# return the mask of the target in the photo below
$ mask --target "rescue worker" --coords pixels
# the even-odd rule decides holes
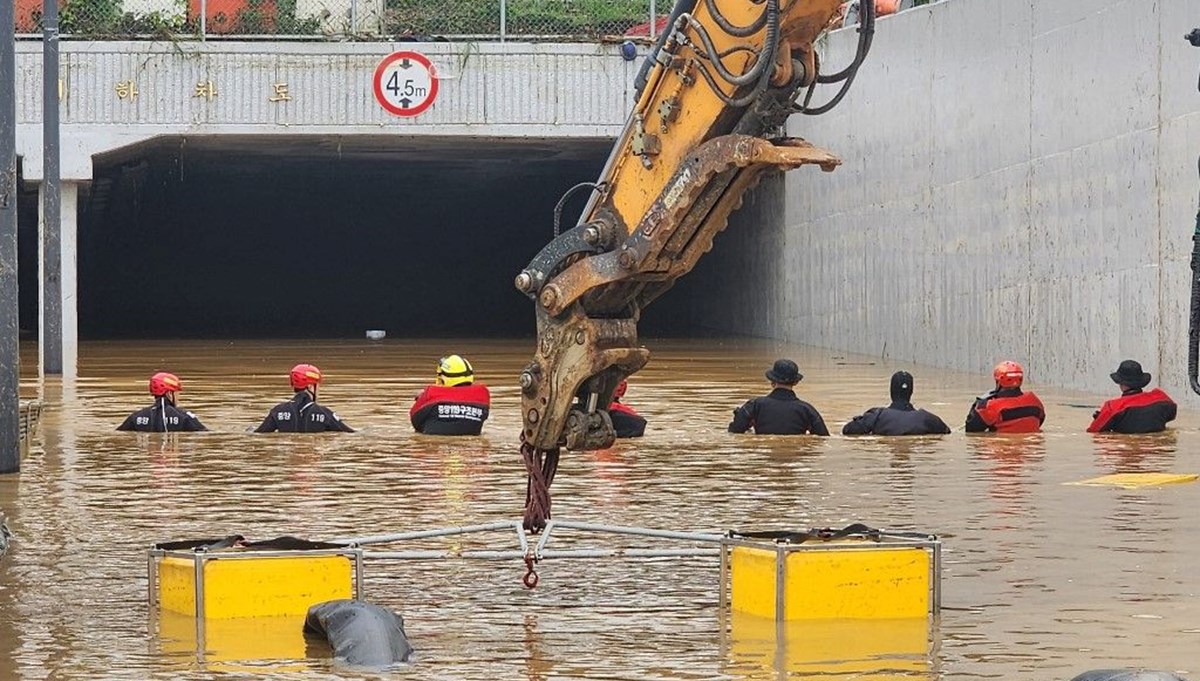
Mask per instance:
[[[863,414],[855,417],[843,426],[842,435],[864,435],[869,434],[899,436],[908,435],[949,434],[951,431],[944,421],[934,414],[923,409],[915,409],[911,402],[914,387],[913,376],[906,371],[898,371],[893,374],[890,380],[890,394],[892,402],[889,407],[878,407],[870,409]]]
[[[1111,431],[1119,433],[1150,433],[1164,431],[1168,422],[1176,419],[1177,405],[1160,387],[1147,392],[1142,391],[1151,381],[1151,374],[1143,371],[1139,361],[1127,360],[1121,362],[1116,372],[1111,373],[1110,377],[1121,389],[1121,397],[1106,401],[1099,410],[1094,413],[1094,419],[1086,431],[1092,433]]]
[[[643,436],[647,423],[646,419],[642,417],[631,407],[620,401],[627,391],[628,385],[626,380],[622,380],[613,393],[613,399],[608,408],[609,413],[617,438],[634,438]]]
[[[1033,392],[1025,392],[1021,390],[1024,374],[1023,367],[1015,361],[1003,361],[993,369],[994,390],[976,399],[967,416],[965,426],[966,432],[985,432],[1022,433],[1039,432],[1045,419],[1044,405]]]
[[[157,372],[149,379],[149,390],[155,401],[153,405],[137,411],[130,415],[116,430],[122,431],[161,432],[202,431],[208,430],[192,412],[182,410],[177,407],[177,394],[181,389],[181,381],[176,375],[165,372]]]
[[[733,412],[734,417],[728,428],[729,432],[743,433],[752,428],[756,434],[770,434],[789,435],[808,434],[828,436],[829,432],[820,414],[812,405],[797,398],[793,387],[803,379],[795,362],[787,359],[776,360],[771,369],[764,373],[773,390],[768,395],[750,400]]]
[[[294,393],[293,399],[281,403],[272,408],[261,424],[254,432],[262,433],[277,432],[321,432],[328,431],[355,432],[332,411],[326,407],[317,403],[317,388],[323,377],[318,367],[310,364],[298,364],[291,369],[289,377]]]
[[[475,382],[473,367],[466,359],[458,355],[450,355],[439,360],[436,372],[435,384],[427,386],[417,397],[410,410],[410,421],[417,432],[434,435],[479,435],[489,414],[490,404],[490,393],[485,384]]]

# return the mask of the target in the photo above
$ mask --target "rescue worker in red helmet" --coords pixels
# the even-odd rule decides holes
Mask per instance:
[[[435,384],[427,386],[417,397],[410,410],[410,421],[417,432],[434,435],[479,435],[490,411],[490,392],[486,385],[476,381],[472,365],[460,355],[450,355],[440,359],[436,371]]]
[[[995,386],[994,390],[976,399],[967,416],[965,426],[966,432],[987,432],[1022,433],[1039,432],[1045,419],[1044,405],[1033,392],[1022,392],[1021,387],[1024,376],[1023,366],[1013,361],[1005,361],[997,364],[993,371]]]
[[[1167,423],[1175,419],[1178,405],[1159,387],[1147,392],[1142,391],[1151,381],[1151,374],[1143,371],[1139,361],[1126,360],[1121,362],[1116,372],[1110,373],[1110,378],[1120,387],[1121,397],[1106,401],[1095,415],[1086,432],[1151,433],[1165,431]]]
[[[621,402],[628,388],[627,380],[622,380],[614,391],[612,401],[609,406],[608,410],[617,439],[643,437],[647,423],[646,419],[642,417],[631,407]]]
[[[155,401],[153,405],[137,411],[130,415],[116,430],[122,431],[161,432],[204,431],[207,429],[192,412],[182,410],[177,407],[176,395],[182,388],[181,380],[175,375],[165,372],[159,372],[150,377],[149,390]]]
[[[355,432],[332,411],[326,407],[317,403],[317,388],[323,377],[318,367],[310,364],[298,364],[290,370],[290,382],[294,392],[293,398],[274,406],[255,432],[259,433],[276,432],[321,432],[328,431]]]

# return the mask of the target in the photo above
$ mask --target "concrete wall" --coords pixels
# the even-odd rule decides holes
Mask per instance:
[[[632,81],[640,61],[623,61],[616,45],[493,43],[234,43],[64,42],[61,61],[62,91],[63,178],[83,180],[91,179],[91,156],[162,135],[356,135],[522,137],[616,137],[633,100]],[[442,77],[437,98],[432,108],[415,117],[401,118],[386,113],[374,99],[371,80],[376,66],[385,55],[397,49],[420,51],[431,59]],[[18,45],[17,85],[18,145],[26,179],[41,179],[42,99],[41,43],[24,41]],[[213,84],[216,96],[197,96],[197,84]],[[288,99],[280,99],[275,84],[286,84]],[[136,86],[137,96],[131,96],[130,82]]]
[[[846,163],[833,174],[794,172],[787,176],[785,231],[756,245],[757,263],[744,288],[774,287],[773,295],[753,294],[731,304],[752,314],[729,330],[983,373],[1004,357],[1025,362],[1031,382],[1110,392],[1108,374],[1123,357],[1137,358],[1179,398],[1186,394],[1186,347],[1190,254],[1197,195],[1196,157],[1200,152],[1200,53],[1182,38],[1200,19],[1195,0],[949,0],[880,20],[873,50],[846,100],[828,116],[792,118],[791,132],[840,154]],[[849,61],[857,34],[847,29],[830,36],[822,63],[837,69]],[[746,272],[747,260],[734,256],[734,266]]]

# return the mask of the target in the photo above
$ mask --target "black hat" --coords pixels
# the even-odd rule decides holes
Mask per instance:
[[[1127,386],[1134,389],[1139,389],[1149,384],[1151,380],[1151,374],[1143,371],[1139,362],[1132,360],[1125,360],[1120,363],[1117,371],[1109,375],[1115,383]]]
[[[788,385],[793,385],[799,382],[804,377],[799,372],[798,367],[795,362],[785,359],[781,359],[775,361],[771,369],[765,372],[765,376],[770,382]]]
[[[896,398],[910,399],[913,392],[913,376],[909,373],[905,371],[898,371],[892,375],[890,385],[890,393],[894,401]]]

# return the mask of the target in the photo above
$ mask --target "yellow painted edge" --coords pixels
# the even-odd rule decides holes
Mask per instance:
[[[1181,484],[1193,482],[1200,478],[1200,474],[1191,473],[1183,474],[1161,473],[1125,473],[1107,475],[1081,481],[1063,483],[1067,485],[1094,486],[1111,485],[1129,489],[1172,484]]]

